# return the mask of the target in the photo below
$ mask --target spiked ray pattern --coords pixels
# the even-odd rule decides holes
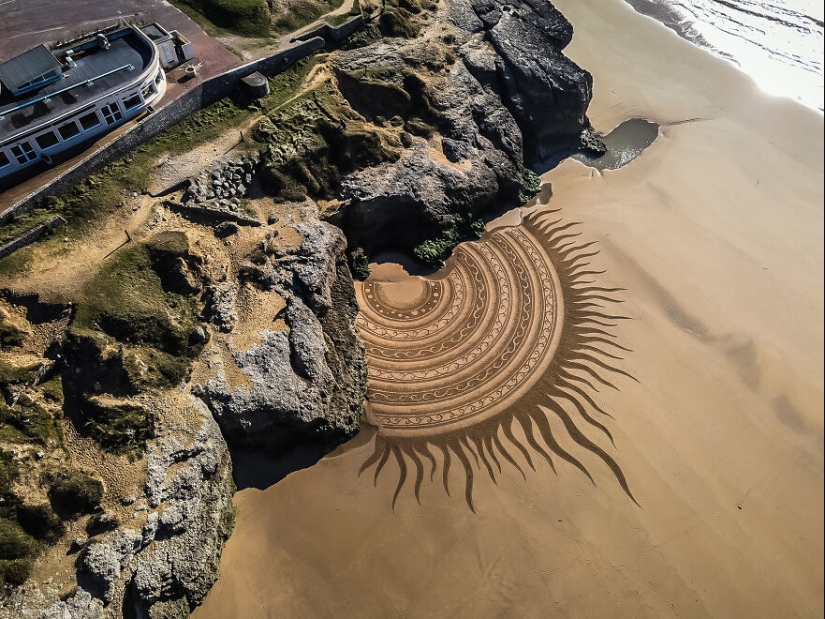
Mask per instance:
[[[592,398],[602,387],[617,389],[616,377],[634,378],[616,365],[629,350],[618,343],[611,329],[627,317],[613,312],[621,289],[598,286],[594,278],[604,272],[592,270],[590,261],[598,252],[592,243],[581,243],[578,223],[564,223],[554,210],[526,218],[522,226],[497,230],[478,242],[459,245],[446,269],[430,278],[411,278],[404,286],[367,280],[356,288],[361,313],[358,323],[369,363],[368,420],[378,428],[374,452],[363,465],[361,473],[373,467],[375,481],[392,458],[400,474],[393,498],[393,508],[401,491],[410,479],[417,501],[424,479],[439,480],[450,495],[449,471],[455,463],[464,473],[464,498],[472,511],[475,474],[484,471],[496,484],[505,466],[513,467],[526,479],[526,468],[535,469],[534,458],[542,458],[556,471],[556,458],[565,461],[596,483],[581,458],[589,454],[604,462],[627,495],[635,502],[622,470],[610,454],[588,437],[588,433],[602,433],[613,443],[613,437],[603,421],[611,416]],[[555,437],[563,429],[566,444],[576,444],[572,454]]]

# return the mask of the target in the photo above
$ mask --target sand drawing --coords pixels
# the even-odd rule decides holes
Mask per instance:
[[[460,244],[446,268],[430,278],[412,277],[402,283],[367,280],[355,286],[361,312],[357,324],[366,349],[369,366],[368,421],[377,427],[375,450],[360,471],[375,467],[375,481],[391,457],[398,463],[399,479],[393,498],[393,507],[408,478],[412,476],[417,501],[424,478],[434,480],[440,463],[442,484],[449,495],[449,471],[454,461],[465,470],[465,500],[472,511],[474,472],[484,470],[495,482],[504,465],[515,467],[525,479],[525,465],[535,470],[533,457],[542,456],[555,471],[555,457],[567,461],[594,482],[583,462],[558,443],[548,416],[555,415],[573,443],[604,461],[629,497],[633,498],[623,472],[613,458],[587,436],[586,431],[602,432],[613,442],[608,428],[597,418],[609,417],[591,395],[601,387],[617,388],[612,376],[633,377],[615,365],[628,350],[617,342],[610,328],[626,318],[612,310],[622,289],[599,287],[593,278],[604,271],[593,270],[589,260],[599,252],[592,243],[581,242],[577,223],[564,223],[557,210],[528,216],[520,226],[496,230],[478,242]]]

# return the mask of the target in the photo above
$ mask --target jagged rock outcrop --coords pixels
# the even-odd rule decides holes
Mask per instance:
[[[233,524],[232,497],[234,490],[228,449],[216,423],[202,402],[192,396],[182,394],[173,401],[157,402],[159,415],[169,420],[147,445],[145,497],[134,502],[134,516],[112,531],[93,537],[78,553],[77,591],[64,599],[58,599],[58,593],[23,587],[7,598],[0,612],[1,618],[84,619],[110,619],[129,615],[156,619],[185,617],[205,596],[217,576],[219,557]],[[163,408],[185,411],[185,415],[176,415]]]
[[[332,60],[341,91],[355,109],[376,122],[377,110],[388,117],[397,112],[409,133],[422,122],[440,136],[440,145],[407,135],[408,146],[399,160],[360,170],[343,179],[341,195],[345,205],[332,220],[345,229],[351,247],[363,247],[369,254],[386,249],[407,251],[459,221],[471,220],[496,209],[513,206],[522,201],[528,164],[556,155],[583,149],[599,151],[602,147],[585,114],[592,95],[592,77],[561,53],[572,37],[572,25],[549,3],[525,0],[450,0],[447,17],[433,21],[424,30],[445,32],[437,36],[430,31],[413,40],[390,39],[359,49],[336,53]]]
[[[272,305],[283,304],[272,327],[257,332],[259,341],[250,346],[241,346],[235,338],[227,342],[225,350],[215,347],[206,352],[213,371],[208,381],[193,390],[208,404],[229,441],[242,446],[262,446],[275,452],[288,450],[299,442],[339,442],[357,433],[365,387],[366,373],[362,347],[353,328],[356,308],[352,283],[345,256],[346,240],[340,230],[318,220],[317,206],[302,205],[299,221],[286,224],[291,234],[301,239],[294,244],[284,243],[275,237],[263,242],[264,248],[240,271],[240,277],[266,296]]]

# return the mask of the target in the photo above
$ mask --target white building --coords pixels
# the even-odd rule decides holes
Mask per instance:
[[[192,56],[191,44],[174,32],[170,34],[156,23],[141,29],[130,26],[99,33],[69,46],[49,50],[42,45],[0,64],[0,181],[7,180],[41,160],[50,165],[57,155],[136,117],[160,99],[167,89],[164,69]]]

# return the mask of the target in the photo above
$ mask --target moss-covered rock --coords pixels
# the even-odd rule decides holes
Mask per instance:
[[[312,91],[260,122],[253,131],[254,138],[267,145],[262,158],[264,179],[270,192],[280,199],[286,201],[302,199],[308,195],[318,198],[332,198],[343,175],[359,169],[398,159],[400,143],[394,145],[388,136],[380,134],[371,124],[366,123],[337,96],[325,87]]]
[[[120,454],[141,453],[145,447],[146,440],[153,437],[156,418],[154,413],[137,404],[112,398],[96,396],[85,399],[78,406],[86,431],[106,449]]]
[[[23,332],[15,326],[7,321],[0,315],[0,349],[4,349],[21,346],[23,342],[24,336]]]
[[[98,509],[103,496],[103,487],[101,482],[88,474],[77,470],[73,470],[60,474],[49,490],[49,498],[56,512],[69,518],[75,518],[83,514],[92,513]]]

